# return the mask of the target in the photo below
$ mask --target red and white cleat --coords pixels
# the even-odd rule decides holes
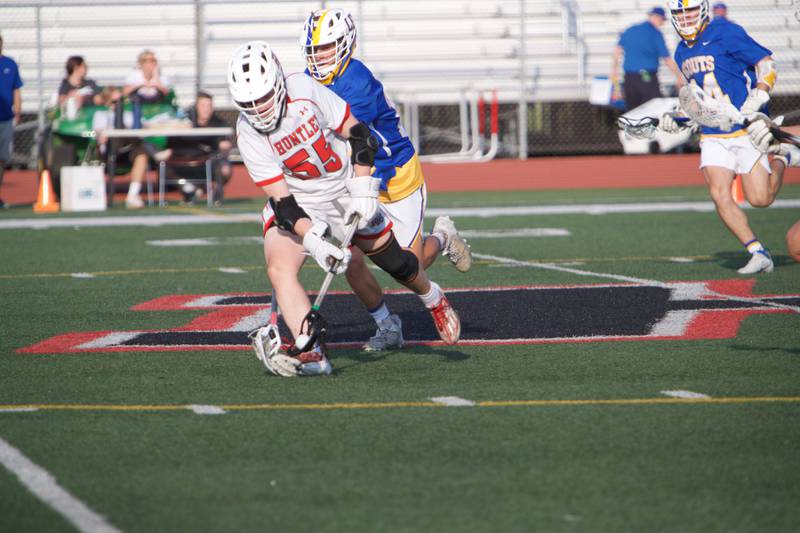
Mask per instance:
[[[323,346],[318,346],[310,351],[301,353],[295,356],[300,362],[298,369],[298,375],[303,376],[330,375],[333,371],[332,365],[327,357],[326,352]]]
[[[437,330],[442,340],[449,345],[453,345],[457,343],[460,337],[461,327],[460,319],[457,313],[452,307],[447,299],[443,294],[439,304],[430,309],[430,312]]]

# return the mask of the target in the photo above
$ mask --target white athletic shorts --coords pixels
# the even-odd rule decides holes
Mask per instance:
[[[382,204],[383,209],[388,215],[392,223],[392,229],[399,244],[405,248],[410,248],[419,235],[420,236],[423,230],[423,222],[427,201],[427,194],[425,185],[423,185],[408,196],[398,201]]]
[[[312,219],[326,222],[330,227],[331,233],[337,240],[342,241],[346,231],[344,216],[350,198],[345,196],[341,198],[323,202],[304,202],[299,204]],[[380,209],[368,226],[356,233],[356,237],[363,239],[376,239],[393,229],[391,219]],[[265,235],[270,226],[275,223],[275,215],[268,201],[262,211],[262,235]]]
[[[729,169],[738,174],[749,174],[756,164],[761,164],[769,173],[771,170],[767,156],[759,151],[752,145],[749,136],[743,135],[736,137],[725,138],[713,137],[706,137],[701,140],[701,160],[700,167],[715,166]]]

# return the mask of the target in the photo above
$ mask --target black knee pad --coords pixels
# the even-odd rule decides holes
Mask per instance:
[[[391,239],[384,245],[378,249],[371,252],[365,252],[376,265],[389,274],[398,281],[406,283],[412,282],[417,276],[419,271],[419,262],[417,258],[411,251],[402,249],[392,233]]]

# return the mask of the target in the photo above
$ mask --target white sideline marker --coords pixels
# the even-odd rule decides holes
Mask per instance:
[[[219,271],[224,273],[235,274],[244,274],[245,272],[244,270],[239,268],[233,267],[222,267],[224,268],[219,268]]]
[[[71,274],[71,277],[79,279],[89,279],[97,277],[93,274],[85,272],[77,272]]]
[[[669,259],[671,262],[678,263],[691,263],[695,262],[695,260],[691,258],[683,257],[672,257]]]
[[[705,394],[684,390],[665,390],[659,392],[662,394],[671,397],[686,399],[710,399],[711,397]]]
[[[469,400],[454,396],[444,396],[442,397],[432,397],[431,400],[436,403],[442,404],[449,407],[457,407],[474,406],[475,402]]]
[[[53,475],[28,459],[24,454],[0,437],[0,463],[16,476],[33,494],[60,514],[80,531],[95,533],[122,533],[118,529],[105,520],[103,516],[99,515],[59,485]]]
[[[190,405],[186,408],[199,415],[219,415],[226,414],[225,410],[217,406],[211,405]]]
[[[0,409],[0,413],[6,413],[27,412],[34,412],[39,410],[38,408],[32,407],[22,407],[18,408],[8,408]]]

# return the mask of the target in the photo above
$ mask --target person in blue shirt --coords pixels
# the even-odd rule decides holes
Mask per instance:
[[[754,123],[746,129],[743,125],[735,125],[729,130],[701,127],[701,168],[718,214],[729,230],[738,238],[750,255],[748,263],[737,271],[742,275],[773,271],[773,261],[768,251],[752,230],[744,213],[732,196],[731,185],[737,174],[741,176],[745,198],[754,207],[767,207],[773,202],[781,186],[785,167],[800,164],[800,148],[782,144],[777,145],[764,137],[769,133],[766,110],[777,75],[771,51],[753,40],[742,27],[723,18],[710,19],[708,0],[670,0],[670,13],[673,25],[681,38],[675,52],[675,59],[687,80],[700,87],[713,98],[726,100]],[[677,131],[678,127],[672,115],[667,113],[659,123],[663,131]],[[767,156],[767,151],[776,153],[771,162]]]
[[[3,41],[0,35],[0,186],[2,186],[3,176],[6,164],[11,158],[11,151],[13,143],[13,135],[14,127],[19,124],[21,116],[21,98],[20,89],[23,85],[16,62],[11,58],[2,54]],[[6,204],[0,198],[0,209]]]
[[[305,22],[300,38],[301,49],[307,66],[306,74],[326,86],[348,103],[351,112],[360,121],[367,124],[380,145],[375,157],[372,176],[380,181],[379,197],[383,210],[392,222],[392,228],[401,247],[411,250],[426,270],[441,252],[446,255],[458,270],[464,272],[471,267],[471,253],[466,241],[460,236],[449,217],[436,218],[431,235],[423,237],[423,220],[427,199],[425,183],[420,163],[414,148],[401,123],[397,110],[384,91],[383,85],[362,62],[353,57],[357,39],[356,25],[350,13],[342,9],[321,9],[311,13]],[[377,333],[363,346],[366,351],[380,351],[403,346],[401,318],[390,312],[384,300],[382,289],[365,264],[363,254],[353,248],[353,256],[346,274],[347,279],[357,296],[369,311],[377,325]]]
[[[652,99],[661,97],[658,75],[659,62],[663,59],[665,63],[674,73],[678,87],[682,86],[683,80],[675,63],[671,58],[660,29],[665,21],[666,15],[662,7],[654,7],[649,11],[647,20],[626,29],[621,35],[615,48],[610,79],[614,85],[614,99],[621,98],[618,73],[620,62],[624,55],[622,66],[624,74],[623,83],[626,110],[633,109]]]

